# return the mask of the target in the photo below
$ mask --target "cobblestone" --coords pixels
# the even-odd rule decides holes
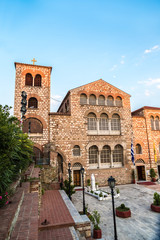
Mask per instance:
[[[133,184],[128,185],[119,185],[118,187],[120,190],[120,197],[115,200],[115,207],[118,207],[122,202],[131,209],[131,214],[132,212],[131,218],[123,219],[116,217],[118,240],[160,240],[160,213],[151,212],[150,205],[153,201],[153,195],[155,191],[160,192],[160,185],[152,186],[148,186],[146,187],[141,185]],[[113,215],[112,210],[112,200],[104,201],[99,201],[93,197],[89,196],[90,195],[85,194],[86,205],[88,205],[88,211],[91,212],[96,209],[101,215],[101,221],[100,226],[102,230],[102,236],[104,240],[110,240],[114,239]],[[83,207],[82,200],[82,191],[77,191],[72,197],[73,204],[74,204],[78,211],[82,211]],[[110,191],[108,187],[105,187],[104,190]]]

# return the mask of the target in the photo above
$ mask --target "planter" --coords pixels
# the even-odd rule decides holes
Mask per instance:
[[[136,182],[135,178],[134,180],[133,178],[132,183],[135,184]]]
[[[152,211],[160,213],[160,206],[158,206],[151,204],[151,207]]]
[[[97,229],[93,229],[93,238],[96,239],[101,239],[102,237],[102,233],[101,229],[95,230]]]
[[[117,208],[116,210],[116,216],[123,218],[126,218],[131,217],[131,211],[130,210],[126,211],[119,211]]]
[[[156,182],[156,178],[152,177],[152,182]]]
[[[103,197],[98,197],[98,199],[99,201],[103,200]]]

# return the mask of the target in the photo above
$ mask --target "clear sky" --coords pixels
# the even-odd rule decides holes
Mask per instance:
[[[51,94],[54,99],[62,100],[68,90],[99,79],[101,78],[131,95],[131,105],[132,111],[144,106],[149,106],[160,107],[160,4],[160,0],[71,0],[6,0],[4,1],[0,0],[0,104],[5,105],[13,106],[14,102],[15,72],[14,62],[32,63],[30,59],[36,58],[38,65],[52,66],[51,85]],[[51,111],[56,111],[58,107],[59,103],[52,99]]]

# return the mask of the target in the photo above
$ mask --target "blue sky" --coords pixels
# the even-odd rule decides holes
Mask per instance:
[[[132,1],[124,0],[49,0],[16,0],[4,1],[0,0],[0,81],[1,85],[0,90],[0,104],[13,106],[14,102],[15,73],[14,62],[31,63],[31,59],[36,58],[38,65],[52,66],[51,85],[51,96],[59,101],[63,99],[68,90],[99,79],[101,78],[131,95],[131,107],[132,111],[144,106],[149,106],[160,107],[159,95],[160,91],[160,0],[136,0]],[[56,111],[58,107],[59,103],[52,99],[51,111]]]

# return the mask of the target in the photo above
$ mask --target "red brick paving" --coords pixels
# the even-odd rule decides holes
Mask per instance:
[[[19,204],[22,197],[23,191],[24,191],[23,188],[17,188],[15,195],[10,199],[11,203],[7,205],[0,209],[0,240],[3,240],[7,238],[8,237],[8,233],[10,229],[11,224],[13,220]]]
[[[73,219],[70,214],[70,213],[63,200],[58,190],[49,190],[47,191],[46,191],[42,198],[42,205],[40,213],[39,224],[39,228],[44,228],[44,225],[41,225],[42,221],[43,223],[46,218],[49,223],[49,225],[55,227],[67,225],[70,226],[74,226],[75,224]]]
[[[14,229],[11,235],[11,240],[37,240],[38,238],[38,193],[28,193],[26,194],[25,195],[24,200],[22,204],[18,218]]]
[[[70,232],[69,228],[66,227],[66,228],[55,229],[45,230],[39,232],[39,236],[38,240],[73,240],[73,238]]]
[[[70,230],[68,226],[73,226],[76,224],[71,216],[69,211],[64,202],[58,190],[49,190],[47,191],[46,191],[42,198],[42,207],[40,213],[39,225],[39,229],[43,231],[39,231],[39,235],[38,239],[41,240],[73,240]],[[41,223],[46,219],[48,223],[47,225],[42,225]]]

